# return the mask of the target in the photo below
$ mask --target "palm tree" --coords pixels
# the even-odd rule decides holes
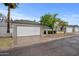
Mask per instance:
[[[59,26],[62,32],[63,29],[65,34],[66,32],[66,27],[68,26],[68,22],[60,20],[59,25]]]
[[[46,14],[42,16],[41,17],[40,23],[43,25],[49,26],[49,21],[53,19],[52,18],[51,14]]]
[[[8,11],[7,18],[8,16],[7,21],[7,33],[10,33],[10,9],[14,9],[18,6],[17,5],[16,3],[4,3],[5,6],[8,6]]]
[[[59,14],[52,14],[54,15],[50,14],[46,14],[42,16],[40,22],[41,24],[49,27],[52,28],[52,33],[54,30],[55,25],[58,20],[59,19],[55,17]]]
[[[57,31],[57,30],[59,27],[60,18],[56,18],[54,26],[56,33]]]
[[[58,23],[60,20],[60,18],[57,18],[57,15],[59,14],[56,13],[52,15],[52,30],[53,32],[57,32]]]

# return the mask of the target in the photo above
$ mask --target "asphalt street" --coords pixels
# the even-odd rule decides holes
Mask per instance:
[[[41,44],[37,44],[26,47],[15,48],[7,51],[1,52],[0,51],[0,55],[5,56],[79,56],[79,36],[75,36],[71,37],[62,39],[49,42]],[[53,38],[52,37],[52,39],[53,39]]]

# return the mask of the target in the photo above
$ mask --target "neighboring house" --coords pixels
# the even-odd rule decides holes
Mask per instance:
[[[73,32],[79,32],[79,26],[77,25],[68,25],[66,29],[66,32],[70,33]]]
[[[40,35],[44,35],[44,30],[46,30],[46,34],[48,34],[48,31],[51,30],[52,30],[52,29],[48,27],[44,27],[41,25],[40,24],[40,23],[34,21],[24,20],[14,20],[16,21],[11,21],[10,24],[11,25],[10,28],[10,36],[14,37],[25,36],[31,36]],[[6,20],[4,20],[0,22],[0,36],[8,36],[7,31],[7,25]],[[79,26],[74,26],[76,25],[72,26],[68,26],[66,29],[66,32],[70,32],[68,33],[73,32],[73,27],[75,29],[74,32],[77,31],[75,32],[79,31]]]
[[[77,25],[68,25],[66,28],[66,33],[68,33],[79,32],[79,26]],[[49,27],[45,26],[43,27],[44,31],[44,34],[48,34],[49,31],[51,31],[53,30]],[[53,29],[58,32],[61,31],[61,28],[59,26],[57,29]],[[62,30],[63,32],[64,30],[65,29]]]
[[[42,29],[42,25],[40,25],[40,23],[34,21],[24,20],[14,20],[16,21],[12,21],[12,23],[10,25],[10,36],[16,37],[19,36],[29,36],[38,35],[42,35],[43,34]],[[0,36],[7,36],[8,35],[7,32],[7,24],[5,20],[2,21],[4,22],[0,22]]]
[[[22,20],[17,20],[13,21],[13,25],[12,23],[13,27],[13,35],[14,37],[19,36],[27,36],[40,35],[42,34],[42,25],[41,27],[40,23],[34,21]]]

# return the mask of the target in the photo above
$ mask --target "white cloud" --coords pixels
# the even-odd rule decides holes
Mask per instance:
[[[65,14],[67,15],[62,15],[61,18],[62,19],[66,21],[71,25],[79,25],[79,15],[77,14],[67,14],[69,15]]]
[[[79,18],[79,14],[75,14],[71,16],[74,18]]]
[[[78,18],[79,20],[79,15],[77,14],[69,14],[67,15],[68,14],[59,16],[61,19],[69,22],[69,24],[79,24],[78,22],[79,22]],[[34,20],[39,21],[41,19],[29,16],[27,16],[18,12],[14,11],[11,11],[11,17],[13,20],[18,19],[16,20],[20,19],[29,20]],[[5,15],[7,15],[7,10],[1,10],[0,8],[0,12]]]
[[[23,14],[13,11],[11,11],[11,18],[14,20],[18,19],[17,20],[21,19],[28,20],[34,20],[39,21],[39,18],[32,17],[23,15]],[[7,15],[7,10],[0,10],[1,13],[5,15]]]
[[[79,14],[66,14],[68,15],[64,15],[61,17],[73,18],[79,18]]]
[[[1,13],[5,15],[7,15],[7,11],[5,10],[0,10]]]

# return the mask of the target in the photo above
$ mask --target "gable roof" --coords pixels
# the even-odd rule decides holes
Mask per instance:
[[[13,23],[25,24],[29,24],[40,25],[40,23],[34,21],[26,20],[14,20]]]

